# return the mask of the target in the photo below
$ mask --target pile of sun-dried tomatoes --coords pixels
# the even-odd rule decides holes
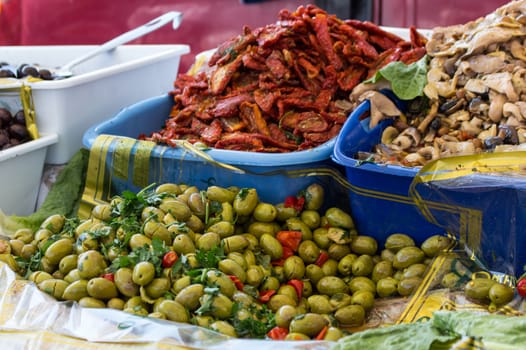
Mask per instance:
[[[313,148],[329,140],[337,135],[349,112],[348,105],[335,102],[348,99],[348,95],[357,84],[372,76],[381,67],[392,61],[411,63],[425,56],[425,38],[412,27],[410,42],[385,31],[373,23],[354,20],[342,20],[313,5],[299,7],[293,12],[282,10],[276,23],[252,30],[245,26],[243,33],[220,45],[209,60],[207,68],[193,75],[180,74],[174,82],[173,98],[174,105],[163,129],[142,138],[169,145],[175,146],[174,140],[186,140],[192,143],[199,142],[213,148],[260,152],[289,152]]]

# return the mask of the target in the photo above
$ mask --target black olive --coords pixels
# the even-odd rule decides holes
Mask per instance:
[[[8,130],[11,137],[21,141],[25,141],[29,136],[28,130],[25,126],[18,124],[12,124],[9,128]]]
[[[0,147],[1,149],[4,145],[9,143],[9,136],[7,132],[7,131],[2,129],[1,131],[0,129]]]
[[[517,132],[515,128],[506,124],[501,124],[503,125],[499,125],[499,127],[498,136],[502,138],[504,143],[508,144],[512,144],[515,145],[519,143],[518,136]]]
[[[2,127],[6,127],[11,124],[13,116],[9,110],[5,108],[0,108],[0,118]]]
[[[484,142],[484,148],[487,150],[494,150],[497,145],[501,145],[504,143],[502,138],[495,136],[497,137],[490,137],[485,139]]]
[[[22,64],[18,69],[17,71],[18,75],[19,78],[26,77],[26,76],[39,77],[39,73],[37,68],[33,66],[26,64]]]
[[[8,65],[7,65],[0,67],[0,78],[15,78],[17,77],[16,72],[16,70],[12,67]]]
[[[23,110],[19,110],[13,117],[14,123],[22,125],[24,125],[25,127],[26,123],[25,114]]]
[[[434,118],[430,124],[430,127],[431,129],[436,131],[440,129],[441,125],[441,122],[439,118]]]
[[[40,76],[41,79],[46,80],[52,80],[54,79],[53,75],[50,70],[44,68],[39,70]]]

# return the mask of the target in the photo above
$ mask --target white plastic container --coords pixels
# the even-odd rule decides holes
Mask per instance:
[[[59,137],[58,142],[50,147],[46,159],[47,164],[65,164],[82,146],[82,135],[89,127],[113,116],[123,108],[146,98],[169,92],[172,88],[179,70],[180,57],[191,50],[188,45],[124,45],[108,53],[102,54],[77,66],[73,70],[75,76],[62,80],[26,82],[31,88],[38,129],[43,133],[56,133]],[[94,47],[89,45],[80,46],[9,46],[1,48],[0,59],[16,67],[22,63],[37,64],[44,68],[55,68],[81,55]],[[10,84],[0,84],[0,90],[22,84],[19,80]]]
[[[41,178],[48,149],[57,143],[59,137],[55,134],[42,134],[39,139],[24,143],[5,150],[0,151],[0,208],[6,215],[14,215],[25,216],[34,212],[41,182]]]

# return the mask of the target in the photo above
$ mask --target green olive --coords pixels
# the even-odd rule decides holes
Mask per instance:
[[[395,233],[388,236],[385,243],[385,248],[390,250],[395,253],[401,249],[405,247],[415,246],[415,243],[413,239],[409,236],[405,234],[401,233]]]
[[[185,221],[185,227],[187,231],[187,233],[191,235],[192,231],[195,232],[201,232],[205,229],[205,225],[202,220],[198,217],[196,215],[192,214],[189,219]]]
[[[312,231],[300,218],[296,217],[292,217],[292,218],[287,219],[285,223],[285,226],[287,230],[296,231],[300,231],[302,234],[302,240],[312,240]]]
[[[349,276],[352,272],[352,266],[354,262],[357,258],[358,257],[356,254],[350,253],[341,258],[338,263],[338,271],[341,275],[345,276]]]
[[[337,274],[338,270],[338,263],[335,259],[329,258],[321,267],[322,270],[325,276],[333,276]]]
[[[374,266],[373,270],[371,274],[371,279],[375,282],[383,278],[392,276],[393,274],[393,268],[392,263],[388,261],[383,260],[374,265]]]
[[[228,297],[232,297],[237,289],[235,283],[224,273],[218,270],[211,270],[207,272],[207,279],[208,283],[214,284],[218,286],[222,294],[226,295]]]
[[[160,222],[150,220],[143,224],[143,232],[145,236],[152,239],[155,237],[161,239],[165,244],[170,245],[172,241],[171,233],[170,232],[165,225]]]
[[[194,192],[189,195],[187,202],[187,204],[193,214],[203,219],[206,213],[206,207],[204,199],[204,194],[202,194],[198,192]]]
[[[172,291],[176,294],[180,292],[183,289],[191,284],[191,277],[187,275],[185,275],[181,277],[176,279],[172,284]]]
[[[452,289],[458,287],[461,281],[461,280],[460,276],[456,273],[454,272],[450,272],[445,274],[442,278],[441,282],[441,286],[445,288],[449,288]]]
[[[351,294],[345,293],[336,293],[331,296],[329,300],[330,304],[333,308],[333,311],[344,306],[351,304],[352,298]]]
[[[313,264],[310,264],[306,266],[305,272],[306,278],[308,278],[313,284],[317,284],[318,281],[325,275],[321,267],[317,265]]]
[[[276,218],[277,214],[277,210],[275,206],[271,204],[262,202],[261,202],[256,205],[256,206],[253,212],[254,219],[261,222],[273,222]]]
[[[264,253],[270,256],[271,260],[275,260],[280,259],[283,255],[283,248],[280,242],[273,236],[269,234],[263,234],[260,238],[260,245]]]
[[[424,274],[427,269],[427,265],[426,265],[422,263],[417,263],[412,265],[411,265],[403,270],[402,278],[417,277],[423,277]]]
[[[280,222],[284,222],[290,218],[296,217],[299,213],[292,207],[285,207],[283,203],[278,203],[275,207],[277,211],[276,220]]]
[[[222,241],[225,253],[237,252],[241,252],[247,248],[249,244],[249,242],[247,238],[243,236],[239,235],[238,235],[227,237],[222,240]]]
[[[172,183],[165,183],[158,185],[155,190],[155,192],[159,194],[162,193],[166,193],[174,195],[178,195],[182,193],[183,192],[180,186],[176,184]]]
[[[4,238],[0,236],[0,254],[11,254],[11,246],[7,238]]]
[[[244,283],[246,280],[246,272],[240,264],[233,260],[228,258],[221,260],[218,264],[218,266],[219,270],[228,275],[232,275],[237,277],[240,281]]]
[[[414,264],[421,263],[425,259],[425,255],[423,251],[419,248],[414,246],[407,246],[398,250],[394,258],[393,263],[393,267],[400,270],[408,267]]]
[[[284,262],[283,266],[285,278],[289,280],[294,279],[302,279],[305,274],[305,264],[301,257],[294,255],[287,258]]]
[[[244,254],[238,252],[229,252],[226,257],[229,259],[233,260],[243,268],[243,270],[246,270],[248,267],[247,260],[246,262]]]
[[[379,296],[383,298],[383,297],[387,297],[396,295],[398,292],[398,280],[388,276],[389,277],[385,277],[378,280],[376,286],[376,291],[378,295]]]
[[[171,286],[170,281],[168,278],[162,277],[157,277],[159,278],[155,278],[149,283],[144,288],[147,295],[152,298],[155,299],[162,297],[169,290]]]
[[[288,328],[292,319],[298,315],[298,311],[297,310],[294,306],[288,305],[283,305],[276,311],[275,316],[275,321],[277,326],[289,329]]]
[[[42,271],[34,271],[29,275],[28,280],[32,281],[33,282],[37,285],[41,282],[47,279],[51,279],[53,278],[52,275],[46,272]]]
[[[449,237],[440,235],[435,235],[428,238],[421,244],[421,248],[428,257],[434,257],[438,254],[446,249],[452,245],[452,241]]]
[[[48,217],[41,223],[40,228],[46,229],[50,231],[54,234],[56,234],[60,233],[64,225],[66,219],[64,215],[58,214],[54,214]]]
[[[261,286],[260,287],[260,291],[272,290],[276,290],[278,289],[280,285],[280,281],[277,277],[273,276],[266,276],[262,282]]]
[[[290,322],[289,329],[290,333],[299,333],[307,335],[309,337],[313,337],[320,333],[323,328],[329,324],[328,320],[323,316],[319,314],[313,313],[305,313],[307,314],[297,316]]]
[[[358,277],[353,277],[349,283],[348,283],[350,291],[354,294],[358,291],[362,290],[366,290],[372,292],[373,294],[376,293],[376,285],[370,278],[363,276],[356,276]]]
[[[81,279],[88,279],[99,276],[102,274],[107,265],[103,256],[99,251],[93,250],[89,250],[82,253],[78,256],[77,263],[78,274]]]
[[[374,266],[374,264],[371,256],[369,255],[359,255],[355,260],[352,265],[352,274],[355,276],[367,276],[371,274],[373,270]]]
[[[268,307],[271,311],[275,312],[281,307],[284,305],[288,305],[295,306],[297,305],[296,301],[290,296],[285,294],[274,294],[267,303],[267,309]]]
[[[312,230],[313,230],[319,227],[321,222],[321,218],[319,213],[315,210],[303,210],[300,215],[300,219]]]
[[[196,243],[196,245],[198,249],[207,251],[211,250],[215,247],[216,247],[220,246],[221,238],[218,233],[214,232],[207,232],[200,236]]]
[[[383,249],[380,254],[381,260],[388,261],[392,263],[394,259],[395,253],[392,251],[388,249]]]
[[[176,295],[175,300],[185,307],[190,310],[196,310],[199,306],[199,299],[204,293],[204,286],[201,284],[191,284],[183,289]]]
[[[188,311],[183,305],[178,302],[174,300],[164,299],[166,300],[161,301],[158,307],[158,311],[165,315],[167,319],[177,322],[188,323],[190,319],[190,316]]]
[[[99,299],[104,300],[110,299],[118,296],[116,285],[113,282],[105,278],[101,277],[96,277],[90,279],[87,284],[87,292],[89,296]]]
[[[489,297],[489,291],[492,286],[498,282],[488,278],[475,278],[468,282],[465,286],[464,290],[467,297],[478,300],[487,300]]]
[[[16,256],[20,256],[20,251],[21,253],[22,247],[27,243],[24,243],[24,241],[20,239],[11,239],[9,242],[11,249],[11,253]]]
[[[212,322],[209,326],[209,328],[217,332],[228,336],[237,338],[239,336],[238,335],[235,329],[229,322],[221,320],[219,320]]]
[[[233,235],[235,231],[235,228],[233,223],[229,221],[219,221],[210,226],[206,229],[210,232],[216,232],[222,238],[228,237]]]
[[[306,188],[304,192],[305,202],[305,209],[309,210],[313,210],[317,211],[322,207],[325,194],[324,193],[324,188],[319,184],[315,183],[310,185]]]
[[[242,188],[236,195],[233,202],[233,206],[234,210],[238,215],[243,216],[247,216],[251,215],[254,210],[259,202],[259,198],[257,192],[255,188]]]
[[[256,255],[254,254],[254,250],[251,250],[250,247],[250,243],[249,243],[249,247],[248,245],[247,248],[243,253],[244,258],[247,264],[247,266],[254,265],[256,265],[257,261]],[[250,242],[247,238],[247,236],[242,236],[249,242]]]
[[[328,341],[337,341],[345,336],[342,330],[337,327],[330,326],[328,329],[323,340]]]
[[[106,304],[108,308],[118,310],[122,310],[124,309],[124,305],[125,303],[123,299],[116,297],[117,298],[112,298],[109,300],[108,300]]]
[[[349,291],[349,287],[341,278],[334,276],[324,276],[317,282],[316,287],[319,293],[328,295],[330,296],[337,293],[346,293]]]
[[[233,191],[233,190],[213,185],[208,187],[206,190],[206,195],[208,199],[212,201],[216,201],[220,203],[226,202],[231,203],[233,203],[235,196],[236,198],[237,191]]]
[[[172,247],[174,251],[180,255],[183,254],[185,255],[196,251],[196,249],[193,241],[188,234],[180,234],[176,236],[175,236],[173,240]]]
[[[133,277],[132,279],[133,272],[131,268],[125,267],[120,267],[114,274],[114,282],[117,288],[120,293],[127,297],[131,297],[135,296],[139,294],[139,285],[133,282]]]
[[[103,221],[109,221],[112,215],[112,208],[110,204],[99,204],[94,206],[91,212],[92,216],[97,219]]]
[[[354,228],[354,222],[352,218],[349,214],[345,212],[341,209],[336,207],[331,207],[325,212],[325,216],[330,226],[343,228],[349,230]]]
[[[34,237],[34,233],[31,229],[27,228],[18,228],[13,235],[13,239],[17,239],[27,244],[27,243],[31,243],[32,240],[33,242]]]
[[[233,304],[232,300],[223,294],[220,293],[216,295],[205,294],[199,298],[201,306],[207,304],[211,304],[211,315],[221,320],[224,320],[231,317]]]
[[[69,284],[69,283],[63,280],[59,279],[52,278],[50,279],[46,279],[41,282],[38,284],[38,288],[42,291],[52,296],[57,299],[61,300],[65,290]]]
[[[59,263],[61,259],[67,255],[71,254],[73,251],[73,242],[68,238],[63,238],[56,241],[49,245],[45,252],[44,256],[48,259],[51,264],[55,265]]]
[[[155,275],[155,266],[150,262],[146,261],[142,261],[138,263],[133,267],[132,276],[132,281],[138,285],[142,286],[146,285],[152,281]]]
[[[408,277],[410,278],[405,278],[401,279],[398,283],[398,293],[402,296],[407,296],[413,293],[414,290],[419,287],[422,281],[422,278],[418,277]]]
[[[41,250],[43,246],[47,241],[53,234],[54,233],[46,228],[41,228],[35,232],[34,239],[31,243],[36,243],[37,247],[38,246]]]
[[[322,227],[318,227],[312,232],[313,236],[313,241],[322,249],[326,249],[330,246],[331,242],[330,238],[328,236],[328,228]]]
[[[105,302],[96,298],[95,298],[87,296],[82,298],[78,301],[79,306],[86,308],[105,308],[106,306]]]
[[[191,318],[192,325],[193,324],[200,327],[207,328],[215,321],[213,317],[208,315],[200,316],[201,315],[196,315]]]
[[[355,292],[352,296],[351,300],[351,304],[354,304],[361,305],[367,313],[369,311],[373,308],[374,304],[374,296],[375,296],[371,291],[365,290],[360,290]]]
[[[64,256],[60,261],[59,264],[59,270],[62,274],[67,275],[69,272],[77,267],[78,257],[77,253]]]
[[[297,305],[299,301],[299,297],[297,293],[295,288],[292,285],[288,284],[283,284],[278,288],[277,293],[277,294],[284,295],[286,295],[293,299],[295,303],[295,305]]]
[[[88,281],[86,280],[78,280],[69,284],[65,289],[63,293],[62,298],[64,300],[69,300],[78,301],[82,298],[88,296],[89,296],[87,290]]]
[[[489,290],[488,294],[490,301],[494,304],[498,306],[506,304],[513,300],[514,294],[514,289],[506,285],[499,283],[495,283]]]
[[[378,247],[376,240],[372,237],[368,236],[358,235],[352,240],[351,245],[351,250],[355,253],[359,255],[364,255],[364,254],[372,256],[376,254]]]
[[[147,246],[151,246],[152,240],[144,234],[136,233],[131,236],[128,244],[131,250],[135,250],[135,249]]]
[[[329,240],[335,243],[340,244],[350,244],[355,236],[356,236],[356,231],[354,230],[349,230],[344,228],[338,227],[329,227],[327,230],[327,235]]]
[[[164,217],[165,215],[164,211],[154,206],[148,206],[144,207],[141,213],[141,218],[143,222],[152,221],[156,222],[160,222]]]
[[[250,223],[247,230],[249,234],[253,235],[254,236],[259,239],[263,234],[267,234],[274,235],[280,230],[280,226],[275,222],[265,222],[255,221]]]
[[[72,283],[74,281],[81,279],[80,275],[79,274],[79,270],[76,268],[67,273],[65,277],[64,275],[64,280],[68,282],[68,283]]]
[[[187,221],[191,216],[192,212],[186,203],[181,200],[172,198],[165,198],[162,202],[158,207],[165,213],[169,213],[177,220],[181,222]]]
[[[320,249],[316,244],[316,243],[311,240],[303,240],[300,244],[298,248],[298,254],[301,259],[307,264],[314,263],[320,254]]]
[[[360,305],[356,304],[352,304],[341,308],[335,311],[334,316],[339,323],[343,326],[350,327],[355,327],[360,326],[364,323],[365,319],[365,309]]]
[[[349,245],[350,244],[342,244],[332,243],[327,250],[328,255],[333,259],[339,261],[345,256],[351,253],[351,249]]]
[[[328,295],[315,294],[307,298],[308,309],[312,312],[318,314],[328,314],[332,313],[336,308],[331,304],[330,299]]]
[[[20,252],[20,257],[21,257],[27,260],[30,260],[32,256],[36,253],[37,249],[37,247],[33,244],[24,244]]]

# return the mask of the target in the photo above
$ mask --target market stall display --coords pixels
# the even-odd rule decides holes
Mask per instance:
[[[481,324],[469,321],[476,333],[449,324],[449,333],[438,335],[447,321],[456,325],[455,317],[437,310],[458,309],[499,317],[483,318],[495,323],[504,318],[520,327],[525,303],[515,286],[523,256],[514,247],[521,242],[521,232],[502,224],[505,234],[486,231],[485,217],[495,212],[469,206],[467,202],[493,195],[486,186],[485,197],[472,190],[459,197],[458,179],[500,179],[495,173],[522,176],[522,161],[509,162],[520,153],[486,152],[478,157],[430,158],[421,170],[418,163],[379,164],[361,154],[382,143],[404,136],[410,146],[397,149],[413,160],[426,135],[438,136],[439,126],[477,101],[477,118],[489,117],[490,108],[501,108],[508,124],[515,124],[518,141],[522,125],[516,114],[504,114],[504,103],[495,107],[490,83],[484,96],[470,96],[469,81],[459,78],[470,69],[455,60],[441,60],[430,51],[447,30],[437,29],[428,37],[411,28],[406,31],[408,40],[372,23],[339,19],[309,4],[294,11],[283,10],[277,22],[242,34],[222,44],[189,72],[178,75],[169,91],[130,105],[105,122],[93,123],[82,139],[90,155],[75,159],[77,171],[66,170],[74,184],[62,193],[77,193],[77,197],[64,208],[55,192],[32,217],[1,216],[0,268],[8,267],[20,276],[14,279],[6,272],[0,324],[15,331],[39,329],[30,315],[49,302],[55,312],[41,317],[43,329],[91,341],[163,343],[196,348],[246,347],[251,341],[255,348],[282,345],[284,349],[305,346],[323,349],[350,347],[370,336],[380,343],[417,331],[436,334],[422,343],[425,348],[464,346],[487,340],[478,338]],[[466,25],[475,40],[503,31],[502,41],[521,36],[523,1],[514,1],[484,19]],[[99,333],[100,328],[73,329],[66,319],[108,323],[109,334]],[[459,143],[477,138],[461,128],[449,128],[448,141]],[[509,181],[517,200],[508,202],[521,215],[521,181]],[[506,72],[522,65],[516,49],[506,43],[501,49],[511,48]],[[21,307],[27,292],[39,295],[32,307]],[[495,28],[477,27],[495,16],[502,19]],[[435,79],[436,62],[450,66]],[[517,69],[513,91],[520,88],[521,69]],[[37,87],[55,81],[39,81],[31,86],[33,97]],[[457,54],[468,58],[479,53],[478,49]],[[422,133],[421,138],[407,132],[412,128]],[[400,135],[384,134],[392,126]],[[451,204],[450,192],[461,203]],[[451,82],[444,72],[456,72]],[[506,134],[490,136],[508,140]],[[421,328],[411,326],[426,319]],[[491,50],[501,42],[486,45]],[[482,187],[478,181],[469,190]],[[499,57],[500,49],[488,56]],[[495,192],[504,189],[499,181]],[[491,336],[489,342],[503,342]],[[174,334],[164,333],[173,326]]]

